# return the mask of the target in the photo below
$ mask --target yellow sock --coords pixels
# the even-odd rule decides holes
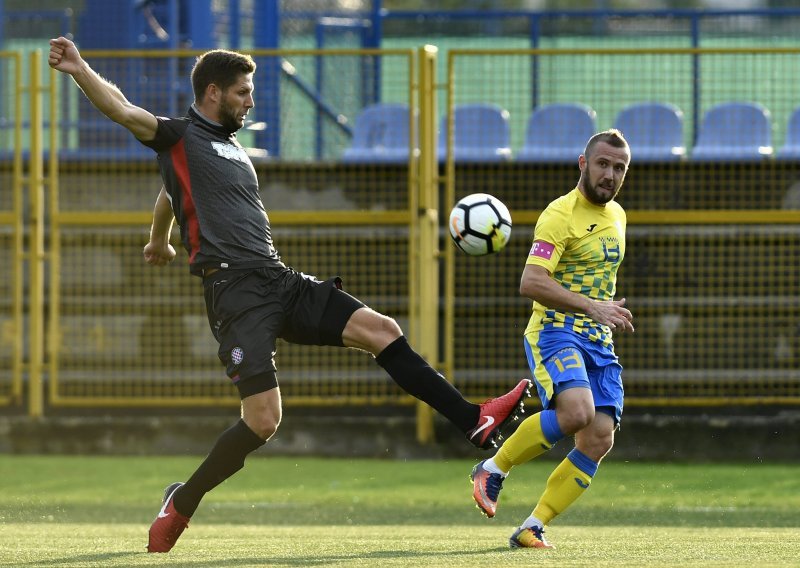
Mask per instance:
[[[522,464],[547,451],[564,436],[558,425],[555,410],[544,410],[524,420],[513,434],[503,444],[494,457],[494,463],[503,471],[508,473],[513,466]]]
[[[573,449],[568,455],[556,468],[548,479],[545,490],[533,512],[533,516],[539,519],[545,525],[562,512],[581,496],[589,486],[599,465],[577,449]]]

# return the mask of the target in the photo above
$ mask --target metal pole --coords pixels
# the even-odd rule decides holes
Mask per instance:
[[[41,91],[41,68],[42,50],[36,50],[30,53],[30,137],[29,185],[31,233],[28,258],[30,270],[29,297],[29,329],[30,337],[29,360],[29,394],[28,415],[33,418],[40,418],[44,413],[42,369],[43,365],[44,301],[44,216],[43,173],[43,125]]]
[[[419,50],[420,70],[419,92],[420,108],[420,125],[419,202],[417,211],[419,231],[418,254],[419,341],[418,348],[422,356],[434,366],[438,366],[439,316],[438,302],[439,288],[438,187],[438,167],[436,151],[436,90],[435,75],[437,48],[427,44]],[[433,411],[428,405],[421,403],[417,405],[417,438],[420,443],[430,443],[434,440]]]
[[[23,246],[24,225],[23,220],[23,179],[22,154],[22,130],[23,126],[22,111],[22,102],[24,94],[22,71],[23,58],[19,52],[14,55],[14,78],[16,87],[16,99],[14,103],[14,118],[13,185],[14,242],[13,283],[13,346],[12,375],[12,396],[15,402],[21,403],[22,397],[23,349],[23,306],[24,302],[22,277],[25,257]]]

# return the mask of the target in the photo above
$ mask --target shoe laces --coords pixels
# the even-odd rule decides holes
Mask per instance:
[[[538,526],[534,525],[526,528],[531,531],[536,538],[541,542],[546,543],[544,536],[544,531],[543,527]]]
[[[502,475],[495,473],[490,473],[487,478],[486,483],[486,495],[493,501],[497,501],[499,493],[502,488],[503,483],[504,479]]]

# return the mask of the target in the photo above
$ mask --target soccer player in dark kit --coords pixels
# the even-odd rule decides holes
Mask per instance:
[[[523,379],[509,393],[479,405],[470,402],[411,348],[397,323],[343,291],[339,277],[321,281],[284,266],[273,244],[269,220],[259,193],[255,169],[235,136],[253,105],[255,61],[247,55],[227,50],[212,50],[198,57],[191,74],[195,100],[185,117],[164,119],[129,102],[117,87],[100,77],[82,58],[73,42],[62,37],[50,41],[49,66],[70,75],[94,106],[113,121],[127,128],[137,139],[157,153],[164,186],[156,201],[150,241],[144,248],[145,261],[156,266],[172,262],[176,253],[168,242],[173,219],[177,219],[192,274],[201,277],[210,326],[219,344],[219,356],[241,396],[241,419],[222,433],[203,462],[185,483],[172,483],[165,491],[163,505],[149,532],[148,552],[169,552],[181,535],[204,495],[243,467],[246,456],[264,444],[277,430],[282,413],[275,358],[277,337],[293,343],[349,347],[369,352],[403,390],[430,405],[464,432],[469,441],[479,448],[493,447],[503,427],[520,412],[531,381]]]

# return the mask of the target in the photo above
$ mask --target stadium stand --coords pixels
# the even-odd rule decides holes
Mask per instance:
[[[622,132],[629,143],[633,157],[638,162],[655,162],[680,160],[686,155],[686,149],[684,144],[683,115],[681,110],[674,105],[657,102],[644,102],[631,105],[619,112],[613,125]]]
[[[730,102],[717,105],[706,112],[701,125],[697,141],[692,151],[692,159],[699,161],[757,161],[773,155],[770,118],[770,114],[766,107],[756,103],[744,102]]]
[[[785,160],[794,160],[800,158],[800,107],[797,107],[792,113],[788,121],[784,144],[776,154],[776,159]]]
[[[475,103],[470,104],[457,105],[454,110],[454,159],[458,162],[503,162],[511,159],[509,116],[508,111],[496,105]],[[439,160],[444,161],[446,157],[447,145],[447,117],[442,117],[439,135]]]
[[[403,163],[408,161],[409,155],[409,105],[388,103],[384,104],[378,103],[367,107],[356,118],[351,145],[345,149],[342,160],[346,163]]]
[[[553,163],[566,163],[575,161],[583,151],[586,140],[596,132],[596,112],[586,105],[569,103],[545,105],[534,110],[527,123],[524,144],[515,158],[522,162]]]

